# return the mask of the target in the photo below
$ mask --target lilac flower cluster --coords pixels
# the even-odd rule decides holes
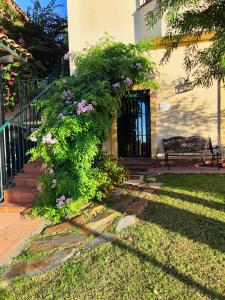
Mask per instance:
[[[80,115],[82,113],[89,112],[93,110],[94,110],[94,106],[95,106],[98,104],[94,101],[93,100],[91,104],[88,104],[86,100],[82,100],[82,101],[78,103],[77,108],[77,115]]]
[[[52,136],[51,132],[50,134],[49,132],[47,135],[42,137],[42,142],[45,144],[54,144],[58,142],[58,140],[57,139],[53,139]]]
[[[130,87],[131,87],[133,83],[132,79],[131,79],[128,77],[126,77],[124,81],[127,86]]]
[[[37,142],[38,141],[36,137],[34,136],[33,136],[29,139],[33,142]]]
[[[121,86],[120,82],[118,82],[112,85],[113,89],[117,90],[118,88],[119,90]]]
[[[56,199],[56,206],[59,208],[66,204],[67,204],[73,201],[73,199],[71,198],[66,198],[63,194],[60,198]]]
[[[61,97],[64,101],[65,100],[71,101],[74,97],[75,96],[74,92],[73,92],[69,90],[64,90]]]
[[[128,87],[131,87],[133,83],[132,79],[131,79],[128,77],[125,78],[124,76],[121,76],[121,80],[122,78],[124,82]],[[121,87],[121,83],[119,82],[117,82],[113,84],[112,87],[114,90],[119,90]]]
[[[69,60],[74,58],[74,54],[69,52],[64,55],[64,60]]]
[[[134,69],[139,70],[143,68],[141,67],[143,67],[141,63],[135,63],[133,66]]]

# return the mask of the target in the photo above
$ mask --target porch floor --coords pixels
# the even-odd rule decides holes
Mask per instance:
[[[34,235],[40,232],[46,222],[43,219],[39,218],[32,219],[24,216],[18,213],[10,214],[12,213],[0,213],[0,266],[6,263],[10,262],[11,259],[17,255],[20,251],[26,244],[29,239]]]

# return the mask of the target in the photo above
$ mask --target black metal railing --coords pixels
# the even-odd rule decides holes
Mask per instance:
[[[64,74],[62,73],[65,68],[65,67],[60,66],[54,70],[51,74],[44,78],[40,78],[25,80],[18,80],[17,83],[17,96],[19,103],[20,111],[27,104],[50,84],[54,81],[60,78],[60,76]]]
[[[48,86],[36,96],[27,104],[12,118],[4,123],[0,128],[0,201],[4,200],[3,199],[3,193],[4,189],[8,188],[13,185],[13,176],[14,176],[23,170],[24,164],[27,163],[30,157],[27,154],[28,151],[35,146],[35,142],[32,142],[29,138],[30,134],[36,130],[40,126],[41,122],[41,110],[35,105],[35,101],[45,95],[52,87],[57,80],[52,80],[52,82],[48,84]]]

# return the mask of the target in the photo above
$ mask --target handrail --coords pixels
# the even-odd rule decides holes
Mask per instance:
[[[58,78],[57,76],[48,81],[48,84],[44,89],[36,95],[26,104],[21,108],[19,112],[15,114],[12,118],[4,123],[0,128],[0,203],[4,198],[4,189],[11,187],[13,184],[13,177],[23,170],[24,166],[29,160],[30,157],[28,153],[29,150],[36,146],[36,143],[30,140],[29,137],[41,124],[41,117],[42,111],[33,103],[38,99],[39,99],[44,95],[56,84]]]
[[[12,123],[17,117],[21,115],[22,112],[26,110],[29,106],[33,102],[44,95],[56,82],[55,80],[53,83],[52,83],[45,89],[37,95],[26,105],[17,113],[9,120],[4,123],[0,128],[0,134],[1,132],[1,131]]]

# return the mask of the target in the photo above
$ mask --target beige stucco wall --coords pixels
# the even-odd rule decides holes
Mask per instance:
[[[159,67],[159,80],[161,88],[159,92],[158,99],[151,102],[152,130],[152,150],[153,154],[162,150],[162,139],[173,136],[181,135],[185,136],[198,135],[212,138],[213,143],[218,143],[218,92],[216,83],[208,89],[199,87],[189,92],[181,94],[175,94],[175,86],[178,82],[178,79],[186,76],[183,66],[184,49],[185,45],[179,47],[173,54],[168,64]],[[162,20],[158,22],[154,30],[150,32],[146,26],[145,19],[145,14],[155,6],[154,0],[137,10],[138,0],[128,0],[124,1],[118,0],[68,0],[69,45],[71,52],[79,51],[91,44],[96,43],[106,32],[117,40],[125,42],[136,42],[142,38],[150,39],[154,37],[163,36],[166,31],[166,22]],[[115,118],[111,136],[104,147],[111,153],[117,154],[117,139],[116,120]],[[164,50],[162,48],[151,51],[152,58],[158,63],[162,57]],[[225,99],[221,107],[224,117],[220,120],[225,123]],[[209,46],[209,42],[203,42],[198,46],[203,47]],[[221,125],[221,131],[225,133],[225,125]],[[225,144],[225,136],[223,139]]]
[[[178,79],[186,76],[183,66],[184,50],[185,46],[181,46],[172,54],[171,58],[167,64],[163,66],[158,66],[159,70],[159,82],[161,87],[158,93],[158,98],[156,106],[156,115],[157,149],[158,151],[162,150],[162,139],[174,136],[186,136],[199,135],[205,137],[211,137],[214,144],[218,144],[218,137],[217,133],[218,129],[218,108],[217,83],[215,82],[211,88],[196,87],[191,91],[180,94],[175,94],[175,87],[178,83]],[[162,57],[165,50],[164,49],[152,50],[151,55],[157,64]],[[209,45],[209,42],[204,42],[199,45],[199,47],[204,47]]]
[[[115,0],[111,1],[107,0],[68,0],[68,20],[69,42],[70,52],[80,51],[90,45],[95,43],[107,33],[118,41],[122,41],[126,43],[135,43],[134,24],[134,14],[136,10],[136,0],[125,0],[127,1]]]

